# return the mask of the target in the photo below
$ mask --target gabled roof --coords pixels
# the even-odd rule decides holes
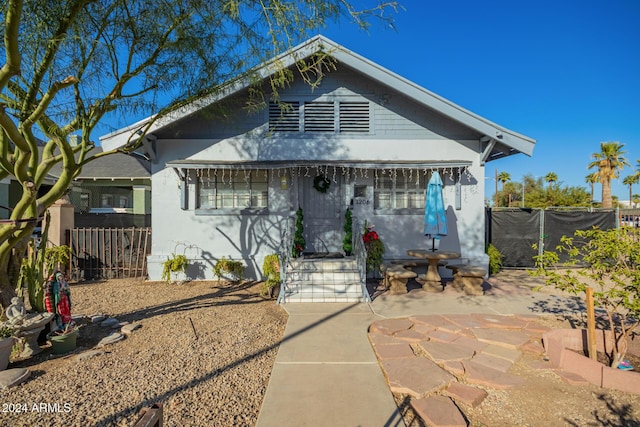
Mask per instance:
[[[255,80],[256,74],[261,78],[266,78],[279,67],[292,67],[298,60],[306,58],[321,50],[329,54],[339,62],[359,71],[380,83],[398,91],[418,103],[436,111],[484,135],[481,140],[484,144],[484,160],[490,160],[517,153],[523,153],[530,156],[533,152],[535,140],[505,128],[469,111],[434,93],[353,52],[321,35],[317,35],[257,68],[250,73],[226,84],[213,94],[205,96],[158,119],[149,127],[148,135],[224,98],[247,88]],[[129,140],[135,140],[137,133],[156,117],[152,116],[141,121],[101,137],[100,142],[106,151],[124,146]]]
[[[84,165],[80,174],[75,180],[99,180],[132,179],[150,179],[150,161],[136,154],[129,155],[121,153],[115,153],[92,160]],[[59,163],[52,167],[48,175],[56,179],[60,177],[62,165]],[[96,147],[89,152],[88,157],[103,151],[103,147]]]

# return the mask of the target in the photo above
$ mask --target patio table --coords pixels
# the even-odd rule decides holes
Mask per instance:
[[[418,258],[425,259],[428,261],[428,268],[424,277],[420,277],[415,280],[419,281],[423,285],[423,289],[429,291],[442,290],[442,280],[438,270],[438,262],[442,260],[453,259],[460,258],[460,253],[451,251],[437,251],[417,249],[411,249],[406,251],[407,255]]]

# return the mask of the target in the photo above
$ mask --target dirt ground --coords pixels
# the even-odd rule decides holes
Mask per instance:
[[[140,408],[156,401],[163,401],[165,411],[165,426],[251,426],[255,424],[286,322],[286,313],[272,301],[259,296],[260,285],[255,283],[235,285],[212,282],[196,282],[179,285],[122,280],[72,285],[73,313],[88,315],[102,313],[129,322],[140,322],[144,327],[123,341],[102,349],[104,353],[86,360],[77,360],[77,355],[92,349],[109,332],[98,326],[83,321],[77,350],[69,355],[53,356],[48,348],[41,354],[25,361],[15,361],[9,367],[26,367],[32,371],[32,378],[20,386],[0,392],[2,402],[69,402],[72,406],[70,413],[0,413],[0,425],[23,426],[131,426]],[[528,364],[532,356],[525,356],[512,368],[513,372],[527,379],[527,386],[508,390],[490,390],[489,397],[476,409],[464,408],[470,426],[640,426],[640,396],[587,385],[569,385],[550,370],[533,370]],[[545,317],[540,321],[550,327],[582,327],[584,317],[556,313]],[[501,276],[502,283],[520,287],[527,276],[513,274]],[[408,425],[422,425],[408,413],[405,419]]]
[[[163,404],[165,426],[252,426],[256,422],[286,322],[286,312],[273,301],[259,296],[261,284],[249,282],[238,284],[211,282],[193,282],[179,285],[135,280],[112,280],[104,282],[72,284],[72,314],[92,315],[100,313],[123,322],[139,323],[143,326],[121,342],[97,349],[96,344],[113,331],[82,318],[76,351],[56,357],[49,348],[32,358],[11,363],[9,368],[24,367],[30,370],[31,376],[25,383],[0,392],[0,400],[7,404],[4,413],[0,413],[0,426],[106,426],[133,426],[140,409],[158,402]],[[101,354],[85,359],[78,358],[91,350],[99,350]],[[43,403],[45,411],[37,410]]]

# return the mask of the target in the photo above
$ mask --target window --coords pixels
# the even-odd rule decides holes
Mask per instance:
[[[284,102],[280,104],[271,101],[269,108],[269,130],[281,132],[298,132],[303,131],[307,133],[368,133],[370,129],[370,113],[369,102],[345,102],[323,101],[305,102],[301,107],[300,102]]]
[[[126,208],[130,207],[129,204],[129,200],[127,196],[120,196],[118,197],[119,203],[119,208]]]
[[[268,189],[267,172],[263,170],[248,171],[218,170],[214,172],[209,170],[201,170],[198,174],[198,208],[203,209],[227,209],[250,208],[263,208],[268,206]]]
[[[79,208],[80,212],[85,213],[89,211],[90,203],[90,197],[89,193],[81,193],[80,196],[80,201]]]
[[[101,197],[101,203],[100,207],[104,208],[113,207],[113,195],[109,194],[102,194]]]
[[[417,176],[410,176],[408,172],[404,173],[400,172],[393,178],[388,175],[384,175],[378,178],[378,182],[374,192],[374,209],[424,209],[425,205],[426,178],[422,173]]]

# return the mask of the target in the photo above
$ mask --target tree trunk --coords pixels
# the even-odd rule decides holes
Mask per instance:
[[[12,284],[9,275],[8,271],[9,263],[9,256],[4,257],[0,256],[0,303],[2,307],[3,311],[11,304],[11,299],[17,296],[15,289],[15,284]]]
[[[602,182],[602,208],[612,208],[611,186],[611,182],[610,179],[603,179]]]

